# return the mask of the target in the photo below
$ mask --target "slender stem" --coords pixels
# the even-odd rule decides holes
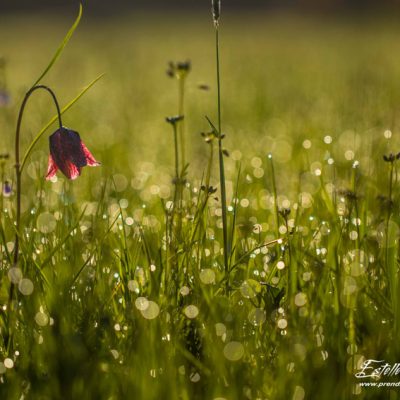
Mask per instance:
[[[174,142],[175,160],[175,174],[176,184],[178,183],[179,175],[179,160],[178,141],[178,135],[176,123],[174,123],[173,126]]]
[[[270,155],[269,153],[268,158],[270,162],[272,179],[273,194],[274,198],[274,203],[275,219],[276,225],[275,229],[277,239],[279,236],[279,212],[277,194],[277,190],[275,172],[273,160],[271,153]]]
[[[389,182],[388,195],[388,202],[386,228],[385,252],[386,263],[386,267],[388,274],[389,264],[389,229],[391,216],[392,208],[392,196],[393,174],[394,164],[392,161],[390,164]]]
[[[228,237],[227,215],[226,196],[225,174],[224,169],[224,158],[222,143],[222,139],[221,128],[222,124],[221,117],[221,98],[220,75],[219,43],[219,36],[218,25],[215,26],[216,35],[215,39],[216,43],[216,52],[217,74],[217,98],[218,120],[218,139],[219,161],[220,182],[221,190],[222,215],[223,233],[224,257],[224,263],[226,278],[226,283],[227,291],[229,291],[229,255],[230,251]]]
[[[216,57],[217,67],[217,93],[218,97],[217,99],[218,119],[218,127],[219,133],[221,136],[221,123],[222,125],[221,118],[221,95],[220,74],[220,70],[219,49],[219,33],[218,26],[216,26]]]
[[[21,206],[21,177],[20,154],[20,134],[23,116],[26,105],[29,99],[33,92],[40,89],[46,90],[51,96],[53,100],[57,110],[57,112],[59,127],[62,128],[62,124],[61,113],[59,105],[56,97],[53,91],[49,87],[42,85],[38,85],[32,87],[25,95],[19,113],[17,123],[15,139],[15,158],[16,180],[16,233],[14,249],[14,255],[13,262],[15,267],[18,263],[19,255],[19,246],[20,228]]]
[[[185,83],[185,77],[181,77],[178,81],[179,87],[179,96],[178,115],[183,116],[184,114],[184,105]],[[181,122],[180,120],[179,131],[180,146],[181,156],[181,161],[182,169],[186,168],[185,167],[185,143],[184,124],[184,120],[182,120]]]

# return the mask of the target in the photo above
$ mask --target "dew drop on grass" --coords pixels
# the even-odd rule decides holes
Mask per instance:
[[[134,223],[134,219],[131,217],[127,217],[125,220],[125,224],[129,226],[133,225]]]
[[[14,242],[8,242],[6,246],[9,253],[10,251],[10,253],[13,252],[14,248]]]
[[[193,319],[197,317],[199,313],[199,312],[198,308],[194,305],[189,305],[184,309],[184,313],[188,318]]]
[[[149,306],[150,302],[144,297],[138,297],[135,301],[135,305],[138,310],[142,311],[146,310]]]
[[[387,230],[386,222],[381,223],[378,227],[377,230],[377,239],[381,246],[390,248],[396,246],[398,242],[400,233],[400,229],[398,225],[393,221],[391,220],[388,224],[388,228]]]
[[[119,201],[119,204],[122,209],[124,209],[128,208],[129,205],[129,201],[128,200],[123,198],[124,199],[120,199]]]
[[[8,272],[8,276],[10,280],[13,284],[17,284],[22,280],[23,276],[21,269],[20,269],[16,267],[11,267]]]
[[[260,308],[256,308],[249,312],[248,318],[250,322],[251,323],[255,326],[259,326],[263,324],[265,322],[266,318],[266,314],[264,310]]]
[[[248,298],[252,298],[256,296],[261,290],[261,286],[260,283],[252,279],[247,279],[247,280],[243,282],[240,288],[241,293],[243,297]]]
[[[235,341],[231,341],[225,345],[224,350],[223,348],[223,353],[226,359],[230,361],[239,361],[244,355],[244,346],[239,342]]]
[[[331,144],[333,140],[331,136],[328,135],[324,137],[324,143],[327,144]]]
[[[128,280],[128,290],[132,291],[133,292],[139,293],[139,286],[138,282],[134,280],[130,280],[129,282]]]
[[[211,284],[215,283],[215,273],[212,269],[208,268],[207,269],[203,269],[200,273],[200,280],[205,284]]]
[[[49,317],[44,313],[42,312],[38,312],[35,316],[35,321],[39,326],[43,327],[47,325],[48,325],[49,321]]]
[[[284,318],[282,318],[278,320],[277,324],[278,328],[282,330],[286,329],[286,328],[288,324],[286,319]]]
[[[384,132],[384,136],[386,139],[390,139],[392,136],[392,132],[389,130],[385,130]]]
[[[191,382],[195,383],[199,382],[201,378],[199,374],[200,373],[194,372],[196,373],[192,373],[190,376],[190,378]]]
[[[292,399],[293,400],[303,400],[305,397],[305,392],[304,388],[300,386],[296,386],[294,392]]]
[[[304,306],[307,302],[307,297],[305,293],[301,293],[301,292],[297,294],[296,295],[294,301],[296,305],[296,306],[300,307]]]
[[[20,281],[18,286],[19,290],[23,295],[28,296],[32,294],[34,289],[34,287],[33,282],[29,279],[25,278]]]
[[[114,359],[118,359],[119,357],[119,352],[117,350],[113,349],[111,350],[110,351]]]
[[[278,261],[277,265],[276,265],[278,270],[283,270],[285,267],[285,263],[281,260],[282,261]]]
[[[148,301],[148,306],[146,309],[142,310],[141,311],[143,317],[150,320],[153,319],[155,319],[159,314],[160,310],[158,304],[152,301]]]
[[[53,232],[57,225],[55,217],[52,214],[48,212],[44,212],[39,215],[36,222],[37,229],[42,233],[49,233]]]
[[[184,286],[180,288],[180,291],[179,291],[182,296],[187,296],[190,292],[190,291],[189,287],[185,286]]]
[[[14,363],[12,359],[11,358],[7,358],[4,360],[4,364],[5,368],[10,369],[12,369],[14,367]]]
[[[126,189],[128,185],[128,181],[126,177],[124,175],[120,174],[115,174],[112,178],[113,183],[113,187],[117,192],[121,192],[125,190]]]
[[[215,326],[216,334],[217,336],[221,336],[226,333],[226,326],[222,323],[216,323]]]
[[[349,238],[354,241],[355,240],[357,240],[358,236],[358,235],[357,231],[351,231],[349,234]]]

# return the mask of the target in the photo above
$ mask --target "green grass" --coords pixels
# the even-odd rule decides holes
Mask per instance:
[[[364,358],[400,362],[399,234],[400,230],[398,164],[383,161],[383,155],[399,152],[400,56],[400,28],[390,20],[340,20],[297,17],[285,15],[251,16],[222,15],[220,31],[221,84],[224,145],[231,156],[224,157],[229,235],[232,251],[229,255],[229,287],[224,263],[221,201],[216,138],[207,144],[199,133],[211,131],[205,116],[217,122],[214,34],[208,8],[195,17],[181,14],[141,15],[85,23],[85,16],[61,58],[42,82],[54,89],[62,108],[99,74],[106,73],[63,117],[64,125],[78,131],[102,167],[84,169],[80,178],[72,183],[59,174],[56,183],[44,181],[49,147],[45,136],[38,141],[23,172],[21,257],[18,271],[12,270],[16,284],[11,313],[8,305],[14,236],[15,196],[1,197],[0,254],[0,397],[8,399],[165,399],[299,399],[397,398],[396,389],[359,388],[353,375]],[[26,17],[0,16],[1,52],[8,62],[7,82],[12,98],[11,106],[0,108],[1,152],[12,152],[16,119],[22,97],[48,63],[71,22],[37,15]],[[167,62],[190,59],[193,65],[185,83],[185,133],[187,173],[175,168],[174,132],[164,119],[182,109],[177,81],[166,77]],[[36,94],[27,107],[22,129],[22,154],[55,112],[47,96]],[[3,163],[4,179],[14,182],[13,158]],[[14,368],[3,368],[7,357],[14,361]],[[210,85],[209,92],[197,89],[200,82]],[[23,295],[33,282],[33,294]],[[208,162],[212,172],[208,188]]]

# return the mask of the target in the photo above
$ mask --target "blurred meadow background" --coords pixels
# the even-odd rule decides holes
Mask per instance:
[[[84,5],[82,20],[60,58],[41,82],[54,90],[62,107],[100,74],[106,73],[63,117],[64,125],[79,132],[86,145],[103,166],[84,169],[77,181],[68,181],[61,173],[51,182],[46,181],[49,136],[56,128],[55,123],[38,142],[28,160],[22,178],[22,214],[21,255],[18,265],[13,265],[15,205],[14,136],[17,114],[24,95],[48,63],[76,16],[78,4],[0,4],[0,90],[8,96],[0,105],[0,154],[10,154],[0,160],[2,184],[0,238],[0,397],[7,399],[263,399],[398,399],[398,388],[361,387],[354,375],[366,359],[400,362],[399,234],[400,226],[397,154],[400,150],[400,28],[397,9],[358,2],[293,3],[223,2],[220,29],[222,122],[230,251],[228,271],[224,266],[220,180],[216,140],[205,117],[217,120],[217,96],[214,30],[209,2],[129,5],[122,2],[111,10],[102,3]],[[185,78],[183,127],[185,137],[187,169],[181,165],[182,176],[176,180],[173,128],[164,119],[179,114],[179,80],[166,74],[169,62],[191,62]],[[47,94],[37,92],[29,100],[22,127],[22,153],[55,112]],[[212,177],[206,183],[209,164]]]

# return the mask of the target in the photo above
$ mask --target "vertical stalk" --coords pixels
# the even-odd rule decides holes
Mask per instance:
[[[272,179],[273,194],[274,200],[274,210],[276,227],[275,231],[277,239],[279,236],[279,212],[277,198],[277,191],[275,173],[273,161],[271,153],[270,155],[269,153],[268,158],[270,162],[271,171]]]
[[[223,231],[224,264],[225,269],[227,293],[229,291],[229,258],[230,248],[228,238],[228,236],[226,194],[226,190],[225,177],[222,141],[223,137],[221,131],[222,122],[221,119],[221,96],[220,73],[219,43],[219,36],[218,23],[215,26],[216,37],[215,35],[216,48],[217,80],[217,99],[218,121],[218,139],[219,161],[220,184],[221,188],[222,217]]]
[[[176,185],[178,185],[179,175],[180,177],[179,168],[179,160],[178,141],[178,135],[176,123],[174,123],[173,126],[174,141],[175,161],[175,173]]]
[[[185,139],[184,124],[184,120],[182,120],[179,127],[179,137],[180,143],[181,159],[182,171],[185,167],[185,162],[186,164],[185,155]],[[184,116],[184,102],[185,82],[185,78],[184,76],[179,78],[178,82],[179,86],[179,96],[178,115],[183,116]]]

